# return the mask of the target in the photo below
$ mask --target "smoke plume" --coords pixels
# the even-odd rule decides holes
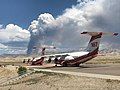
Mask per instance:
[[[86,36],[82,36],[79,34],[83,31],[94,31],[113,32],[120,32],[120,4],[120,0],[78,0],[78,4],[75,6],[73,6],[70,8],[65,9],[63,14],[58,16],[59,17],[55,18],[49,13],[40,14],[37,20],[34,20],[31,24],[28,29],[30,31],[31,35],[27,53],[29,54],[33,52],[33,50],[34,48],[37,53],[39,51],[39,47],[44,44],[47,45],[54,45],[58,47],[82,47],[87,44],[88,38],[84,37]],[[105,37],[108,39],[103,40],[103,43],[110,43],[111,47],[113,45],[114,47],[114,44],[119,45],[120,43],[120,39],[119,35],[116,39],[114,38],[109,39],[109,38]],[[113,43],[110,42],[115,42]]]

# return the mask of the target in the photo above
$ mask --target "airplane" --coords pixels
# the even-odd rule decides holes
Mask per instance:
[[[56,65],[59,64],[62,66],[66,67],[69,66],[79,66],[79,65],[88,61],[96,57],[97,57],[99,49],[100,42],[102,35],[111,35],[116,36],[119,34],[117,33],[111,33],[107,32],[109,33],[99,32],[83,32],[80,34],[86,34],[91,36],[91,38],[86,49],[83,51],[79,52],[63,53],[57,54],[45,55],[45,48],[42,49],[42,56],[39,57],[34,59],[33,60],[31,65],[40,65],[38,64],[42,65],[45,58],[50,57],[48,58],[53,58],[54,56],[55,63]]]

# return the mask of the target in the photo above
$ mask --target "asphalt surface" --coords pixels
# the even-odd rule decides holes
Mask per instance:
[[[85,64],[83,65],[82,65],[78,67],[62,67],[60,66],[56,67],[52,66],[54,67],[48,67],[47,69],[55,70],[60,71],[65,71],[78,72],[85,73],[98,74],[109,75],[120,76],[120,64]]]
[[[7,61],[7,63],[3,62],[1,63],[0,61],[1,66],[3,63],[4,65],[7,64],[11,65],[9,64],[13,65],[14,64],[15,66],[22,65],[27,67],[32,68],[44,69],[44,68],[53,70],[64,71],[78,72],[85,73],[98,74],[109,75],[120,76],[120,64],[83,64],[78,67],[67,67],[57,66],[56,68],[54,64],[48,64],[40,66],[29,66],[29,65],[18,62],[15,63],[16,62],[12,63],[14,62],[9,63],[11,62],[8,63]]]

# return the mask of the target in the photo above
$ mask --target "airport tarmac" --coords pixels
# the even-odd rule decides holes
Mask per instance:
[[[24,66],[30,68],[37,68],[44,69],[44,68],[53,70],[66,71],[78,72],[85,73],[101,74],[106,75],[111,75],[120,76],[120,64],[82,64],[78,67],[63,67],[59,65],[60,66],[55,67],[55,64],[47,64],[40,66],[42,65],[38,66],[40,65],[36,66],[31,66],[27,64],[19,63],[21,62],[7,63],[9,62],[5,63],[7,62],[3,62],[1,63],[0,64],[3,65],[1,64],[5,65],[10,64],[8,65],[13,65],[14,64],[16,66]]]
[[[32,67],[35,68],[44,68],[52,70],[63,71],[79,72],[83,73],[87,73],[98,74],[109,75],[120,76],[120,64],[84,64],[82,65],[78,66],[80,67],[64,67],[60,66],[54,67],[56,66],[46,67]]]

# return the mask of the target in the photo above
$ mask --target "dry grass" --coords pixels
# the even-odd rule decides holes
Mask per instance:
[[[42,72],[38,72],[40,73],[36,73],[19,81],[15,84],[2,87],[0,87],[0,90],[10,90],[8,89],[15,90],[24,90],[22,89],[27,90],[119,90],[120,86],[120,81],[110,80],[101,79],[93,78],[82,77],[67,75],[69,76],[62,74],[63,75],[59,74],[49,73]]]

